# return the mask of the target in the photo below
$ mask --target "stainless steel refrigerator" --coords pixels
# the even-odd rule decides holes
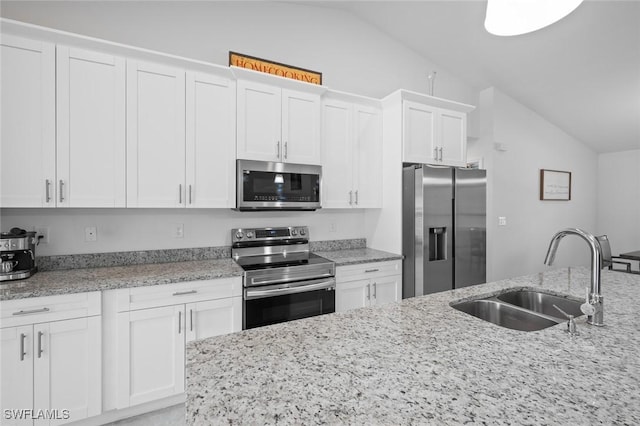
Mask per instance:
[[[411,297],[483,283],[486,281],[486,172],[482,170],[423,165],[411,165],[403,168],[403,298]]]

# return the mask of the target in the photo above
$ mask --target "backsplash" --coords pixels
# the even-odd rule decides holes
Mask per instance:
[[[153,250],[86,254],[46,256],[37,257],[38,271],[46,271],[106,267],[186,261],[216,259],[227,258],[231,257],[231,246],[221,246],[219,247],[211,247]],[[327,251],[366,248],[366,238],[353,239],[318,241],[310,242],[310,251]]]

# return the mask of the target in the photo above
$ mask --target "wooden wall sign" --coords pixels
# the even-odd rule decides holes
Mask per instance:
[[[275,62],[262,59],[230,51],[229,54],[229,65],[284,77],[318,85],[322,85],[322,73]]]
[[[571,200],[571,172],[552,170],[540,169],[540,200],[565,201]]]

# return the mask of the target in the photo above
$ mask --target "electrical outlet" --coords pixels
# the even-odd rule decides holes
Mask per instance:
[[[507,218],[503,216],[499,217],[498,218],[498,226],[506,226],[507,224]]]
[[[86,227],[85,230],[85,242],[93,242],[97,241],[97,227],[93,226],[91,227]]]
[[[174,238],[184,238],[184,225],[182,224],[174,224],[173,229],[173,234]]]
[[[329,232],[337,232],[337,227],[336,223],[330,223],[329,228]]]
[[[49,242],[49,228],[47,227],[36,227],[35,230],[36,234],[36,238],[37,238],[39,242],[38,244],[48,244]],[[39,237],[42,236],[42,238]]]

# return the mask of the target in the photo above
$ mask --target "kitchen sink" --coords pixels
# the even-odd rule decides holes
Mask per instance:
[[[524,289],[515,289],[493,296],[451,303],[453,308],[481,319],[506,328],[523,331],[534,331],[543,329],[566,321],[564,315],[554,308],[554,304],[571,316],[577,317],[582,315],[580,309],[581,301],[539,291]]]
[[[555,308],[552,306],[555,305],[568,314],[577,317],[581,315],[580,305],[585,302],[582,300],[576,300],[532,290],[517,290],[498,295],[497,298],[501,301],[533,311],[539,313],[559,318],[563,320],[567,318]]]

